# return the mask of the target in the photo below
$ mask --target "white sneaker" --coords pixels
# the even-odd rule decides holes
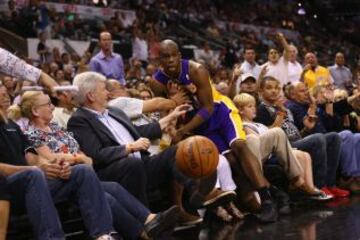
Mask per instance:
[[[97,240],[115,240],[112,236],[108,234],[105,234],[101,236],[97,238],[95,239]]]

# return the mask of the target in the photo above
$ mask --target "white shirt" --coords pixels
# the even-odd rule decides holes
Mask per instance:
[[[216,67],[217,63],[218,54],[217,54],[212,50],[205,51],[204,49],[199,49],[196,51],[194,51],[194,54],[197,61],[199,60],[203,60],[205,63],[209,65],[214,64]]]
[[[283,56],[282,55],[276,64],[272,64],[271,62],[267,62],[261,66],[261,69],[266,66],[267,66],[268,71],[265,76],[270,76],[280,81],[281,86],[282,86],[287,83],[288,71],[288,60],[287,62]]]
[[[124,111],[127,116],[131,119],[133,119],[141,117],[143,108],[144,102],[143,100],[134,98],[126,97],[119,97],[117,98],[112,100],[108,102],[108,106],[116,108],[121,110]]]
[[[116,120],[110,116],[108,110],[106,110],[102,113],[96,111],[88,108],[83,108],[85,109],[95,114],[96,114],[97,118],[104,124],[113,135],[117,141],[120,145],[125,145],[131,143],[135,141],[134,139],[128,130],[120,123]],[[128,155],[131,155],[137,158],[141,158],[141,156],[140,152],[135,152],[131,154]]]
[[[255,132],[260,135],[261,135],[267,132],[269,129],[268,127],[260,123],[254,122],[248,122],[244,121],[243,123],[244,127],[247,127]]]
[[[287,82],[294,83],[300,81],[301,73],[302,73],[303,69],[300,63],[296,61],[295,62],[295,63],[288,61],[288,73]]]
[[[255,64],[251,64],[247,61],[246,60],[242,63],[241,68],[241,69],[244,74],[246,73],[250,73],[254,76],[255,76],[256,79],[258,79],[262,68],[256,63]]]
[[[148,45],[146,41],[137,37],[133,39],[132,46],[132,58],[135,58],[142,61],[148,61]]]
[[[55,107],[54,111],[53,112],[53,117],[52,121],[57,123],[60,126],[65,129],[67,128],[67,123],[71,116],[76,110],[75,107],[72,111],[68,111],[67,109],[60,107]]]
[[[32,66],[28,64],[24,61],[9,52],[2,48],[0,48],[0,72],[4,74],[12,76],[18,78],[22,80],[28,80],[37,83],[38,79],[40,78],[41,70]]]

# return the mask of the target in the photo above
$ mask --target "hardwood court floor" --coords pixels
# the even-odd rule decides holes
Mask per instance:
[[[350,198],[338,199],[324,203],[308,203],[295,206],[291,215],[280,217],[278,222],[271,224],[259,224],[256,219],[249,215],[243,221],[238,223],[225,225],[215,221],[211,221],[199,228],[181,232],[174,233],[174,239],[178,240],[182,239],[191,240],[243,240],[313,240],[317,239],[322,240],[360,240],[360,196],[354,196]]]

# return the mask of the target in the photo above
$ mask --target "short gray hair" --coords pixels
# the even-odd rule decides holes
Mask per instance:
[[[87,71],[89,72],[84,72],[76,75],[73,81],[73,85],[78,87],[78,93],[74,96],[74,100],[80,105],[84,105],[85,102],[87,98],[86,95],[90,92],[95,90],[98,82],[104,82],[106,81],[106,77],[99,73],[95,72]]]

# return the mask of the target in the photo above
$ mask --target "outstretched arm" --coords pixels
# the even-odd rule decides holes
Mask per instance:
[[[291,48],[286,39],[284,35],[282,34],[284,33],[279,32],[278,34],[277,32],[277,37],[279,41],[284,49],[285,52],[284,55],[285,60],[288,60],[289,58],[289,56]]]
[[[54,86],[58,85],[55,80],[48,75],[37,68],[31,65],[26,63],[25,61],[21,59],[9,52],[4,49],[0,48],[0,72],[20,79],[24,79],[29,80],[36,83],[38,82],[48,88],[52,91]]]

